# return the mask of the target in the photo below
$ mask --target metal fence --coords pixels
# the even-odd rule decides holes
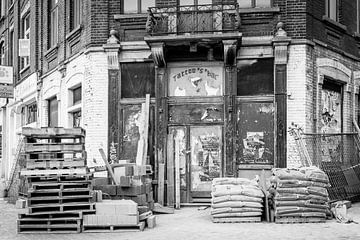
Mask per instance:
[[[360,201],[360,171],[359,138],[357,133],[310,133],[312,134],[303,133],[302,138],[312,165],[316,166],[326,172],[329,177],[331,186],[328,189],[330,199],[334,201],[337,200],[345,200]]]
[[[206,33],[221,32],[234,31],[240,27],[240,18],[238,6],[237,4],[210,4],[208,5],[195,5],[181,6],[155,7],[149,8],[149,12],[147,24],[147,28],[150,35],[184,34],[185,33]]]

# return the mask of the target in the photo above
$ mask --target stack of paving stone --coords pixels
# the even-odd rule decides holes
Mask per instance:
[[[213,223],[238,222],[260,222],[261,220],[263,204],[263,199],[264,195],[257,182],[255,181],[243,178],[217,178],[213,180],[212,191],[212,195],[211,214]]]
[[[321,170],[315,167],[305,167],[297,169],[273,169],[273,175],[272,182],[275,188],[274,206],[275,212],[275,222],[280,223],[297,223],[320,222],[324,222],[328,211],[328,203],[329,201],[327,189],[329,182],[328,176]]]

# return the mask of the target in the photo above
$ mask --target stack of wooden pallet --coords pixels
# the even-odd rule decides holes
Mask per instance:
[[[260,222],[261,220],[263,204],[263,199],[264,195],[257,182],[255,181],[243,178],[213,178],[212,193],[212,200],[211,209],[212,221],[215,223],[223,223],[230,222],[228,223],[243,222]]]
[[[275,196],[274,200],[275,218],[275,223],[297,223],[324,222],[326,219],[326,215],[329,210],[328,202],[329,200],[326,188],[329,184],[329,180],[326,174],[318,168],[314,167],[304,168],[297,169],[273,169],[274,176],[272,182],[275,186]]]
[[[69,129],[61,128],[43,128],[39,129],[29,128],[23,128],[24,142],[25,140],[24,155],[26,162],[26,167],[21,172],[21,176],[24,177],[28,185],[27,199],[28,205],[28,214],[19,214],[18,225],[18,233],[29,233],[52,232],[56,233],[69,232],[80,232],[81,228],[82,214],[85,212],[90,213],[95,211],[94,204],[92,201],[93,196],[91,183],[86,166],[86,158],[84,146],[85,134],[84,130],[80,128]]]

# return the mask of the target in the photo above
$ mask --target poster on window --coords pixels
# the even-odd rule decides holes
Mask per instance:
[[[170,69],[169,90],[169,96],[221,96],[223,93],[223,68],[218,66],[202,67],[204,66],[195,66],[193,67],[176,67]]]

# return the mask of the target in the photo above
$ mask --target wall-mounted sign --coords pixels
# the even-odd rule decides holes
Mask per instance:
[[[196,66],[192,67],[176,67],[170,69],[169,88],[169,95],[172,96],[221,96],[223,93],[223,68],[218,66]]]
[[[14,96],[14,87],[12,85],[8,85],[0,84],[0,98],[13,98]]]
[[[0,84],[13,84],[13,67],[5,66],[0,66]]]
[[[30,39],[19,39],[19,56],[21,57],[25,57],[30,56]]]

